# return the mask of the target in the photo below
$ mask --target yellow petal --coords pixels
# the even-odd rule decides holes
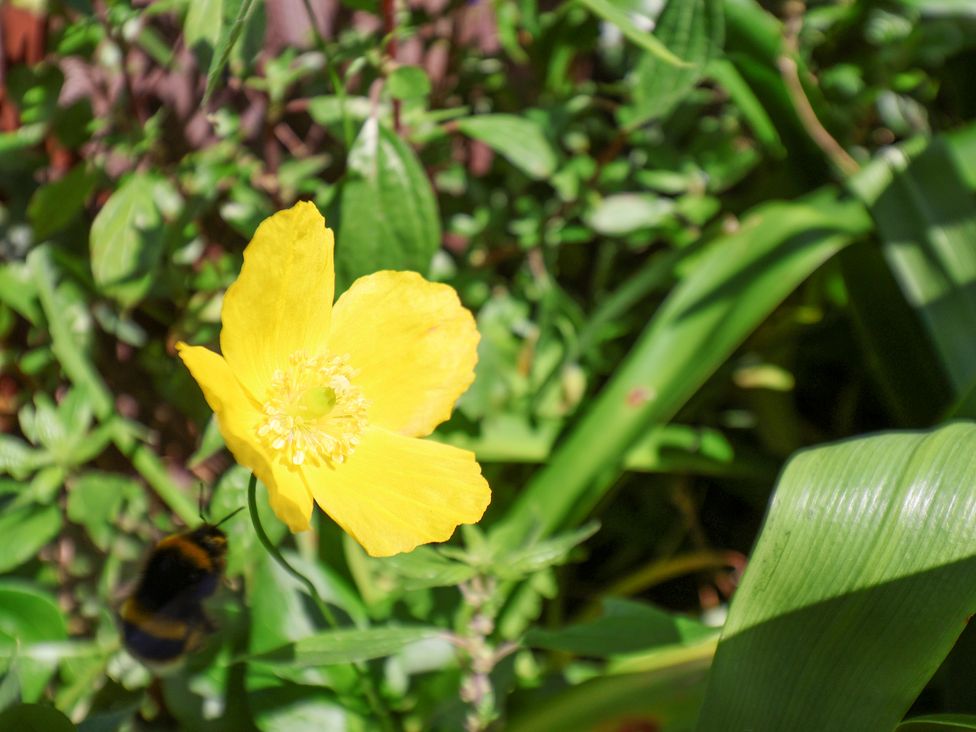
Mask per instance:
[[[441,422],[449,418],[454,403],[473,381],[479,336],[472,314],[462,306],[454,289],[446,285],[429,282],[414,272],[382,271],[359,279],[341,296],[335,306],[329,346],[333,354],[349,354],[351,366],[358,371],[355,384],[370,402],[369,419],[372,423],[409,436],[427,435]]]
[[[364,433],[361,443],[347,462],[334,469],[327,467],[311,468],[306,472],[311,490],[318,504],[372,556],[387,556],[411,550],[421,544],[448,540],[458,524],[474,523],[481,518],[490,500],[490,491],[472,452],[431,441],[408,437],[374,427]]]
[[[307,529],[312,508],[311,496],[300,476],[287,468],[272,463],[272,458],[258,439],[257,432],[262,416],[258,405],[236,379],[225,359],[206,348],[178,343],[177,349],[181,358],[201,388],[208,403],[215,413],[219,429],[228,447],[238,462],[255,473],[269,491],[270,503],[276,514],[294,531]]]
[[[275,214],[262,222],[244,252],[244,262],[240,275],[227,291],[222,306],[221,350],[236,377],[259,401],[263,401],[274,370],[287,365],[290,354],[302,350],[313,356],[323,350],[327,340],[334,293],[333,234],[326,226],[323,218],[313,203],[301,202],[289,209]]]

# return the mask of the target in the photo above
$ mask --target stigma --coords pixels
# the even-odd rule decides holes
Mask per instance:
[[[274,371],[267,397],[262,406],[263,419],[257,429],[258,437],[284,462],[297,466],[308,462],[317,466],[324,464],[334,467],[344,462],[359,444],[359,438],[367,423],[368,402],[354,383],[355,373],[345,355],[320,356],[298,351],[289,356],[287,365]]]

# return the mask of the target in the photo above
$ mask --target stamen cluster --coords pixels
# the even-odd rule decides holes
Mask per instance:
[[[264,417],[256,433],[268,446],[290,464],[301,465],[307,461],[317,466],[324,462],[334,467],[344,462],[359,443],[359,437],[367,423],[368,402],[353,382],[355,375],[346,355],[321,356],[308,354],[301,350],[290,354],[287,367],[275,370],[267,398],[262,407]]]

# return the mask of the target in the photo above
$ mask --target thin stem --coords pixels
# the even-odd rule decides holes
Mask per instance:
[[[316,44],[324,57],[329,76],[333,89],[339,101],[342,119],[344,144],[347,149],[351,146],[353,139],[352,122],[347,109],[346,94],[344,86],[339,77],[329,53],[327,42],[318,29],[316,17],[310,0],[303,0],[304,5]]]
[[[307,577],[297,570],[286,560],[278,549],[271,541],[264,530],[259,517],[256,500],[256,476],[252,473],[249,480],[248,489],[248,508],[253,526],[260,542],[271,557],[285,570],[303,585],[330,626],[337,629],[339,625],[328,603],[320,596],[316,587]]]
[[[384,31],[387,37],[386,54],[395,69],[398,52],[396,33],[396,5],[395,0],[382,0],[382,12],[384,24]],[[392,105],[394,130],[398,135],[401,131],[401,105],[399,99],[392,99]]]
[[[787,17],[784,23],[784,43],[785,51],[777,60],[777,64],[793,106],[803,126],[810,137],[839,171],[847,176],[855,174],[860,167],[856,160],[849,154],[821,123],[807,96],[800,78],[798,66],[794,58],[799,55],[799,35],[803,21],[804,5],[801,1],[787,4]]]
[[[303,585],[330,626],[336,630],[340,627],[328,603],[321,597],[313,583],[286,560],[264,531],[257,508],[256,495],[257,478],[252,472],[248,485],[248,508],[252,523],[259,541],[271,557],[285,570]],[[367,700],[385,732],[393,732],[396,728],[392,717],[376,690],[373,680],[363,663],[355,663],[354,667],[359,675]]]

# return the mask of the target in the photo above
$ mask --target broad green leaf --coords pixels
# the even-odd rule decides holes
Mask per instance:
[[[515,527],[526,537],[537,527],[547,533],[584,518],[608,489],[627,451],[654,425],[668,421],[783,299],[841,248],[870,229],[870,221],[863,208],[828,188],[795,202],[766,204],[745,215],[738,231],[713,241],[687,276],[661,306],[609,383],[603,388],[543,469],[536,473],[519,496],[502,525]]]
[[[592,12],[615,26],[631,41],[665,63],[675,67],[684,67],[688,65],[684,59],[680,58],[657,37],[640,29],[629,14],[619,3],[612,0],[579,0],[581,4],[585,6]]]
[[[79,163],[60,179],[38,188],[32,196],[27,211],[28,217],[33,225],[35,238],[42,240],[66,227],[83,209],[85,202],[97,183],[98,178],[85,163]]]
[[[736,729],[781,729],[796,732],[842,729],[885,732],[892,730],[941,663],[976,607],[976,424],[960,422],[931,431],[878,434],[803,451],[791,459],[780,478],[762,532],[732,605],[714,661],[699,728],[703,732]]]
[[[633,75],[633,104],[621,108],[619,115],[621,123],[629,127],[641,125],[651,119],[666,117],[699,80],[707,64],[720,53],[724,37],[724,20],[720,0],[669,0],[657,22],[654,35],[665,46],[689,65],[676,66],[651,53],[645,55],[638,64]]]
[[[437,628],[427,627],[395,627],[391,626],[362,629],[342,629],[327,631],[301,638],[293,643],[250,657],[252,660],[267,664],[301,667],[353,663],[392,655],[412,643],[441,635],[444,631]]]
[[[77,729],[65,715],[53,707],[45,704],[21,704],[11,707],[0,714],[0,729],[22,732],[73,732]]]
[[[46,594],[27,585],[4,580],[0,585],[0,660],[0,671],[6,671],[6,659],[14,659],[23,700],[31,702],[38,700],[57,665],[57,656],[47,659],[18,657],[18,649],[40,643],[64,641],[67,637],[66,623],[55,601]]]
[[[457,128],[465,135],[481,141],[500,154],[530,177],[537,179],[546,179],[554,173],[558,162],[557,155],[539,123],[525,117],[506,114],[486,114],[456,120]]]
[[[851,189],[870,207],[884,245],[885,257],[908,302],[917,312],[931,339],[957,395],[964,395],[976,377],[976,266],[976,202],[965,182],[955,149],[940,138],[929,141],[919,139],[900,147],[888,148],[883,155],[850,180]]]
[[[959,714],[939,714],[912,718],[903,722],[897,727],[896,732],[950,732],[964,730],[976,730],[976,716]]]
[[[0,514],[0,572],[5,572],[18,566],[31,559],[35,558],[40,549],[56,537],[61,527],[62,521],[60,509],[54,505],[47,506],[27,505],[12,509],[8,508]]]
[[[95,217],[90,234],[91,264],[94,280],[99,289],[126,307],[134,305],[147,294],[164,247],[164,226],[163,209],[171,207],[177,194],[170,183],[163,177],[152,173],[136,173],[127,178],[113,194]]]
[[[347,286],[356,278],[379,269],[414,270],[426,275],[433,256],[440,246],[441,234],[436,199],[426,174],[412,149],[395,134],[379,124],[376,118],[370,118],[364,124],[349,154],[347,178],[342,186],[336,269],[342,285]],[[337,291],[344,289],[337,284]]]
[[[717,632],[692,619],[669,613],[645,603],[611,597],[604,600],[602,616],[594,620],[573,625],[557,630],[532,629],[525,637],[525,643],[533,647],[566,652],[585,656],[604,657],[613,655],[645,651],[658,646],[683,643],[701,638]]]
[[[387,80],[387,88],[389,93],[393,98],[402,100],[413,99],[427,96],[431,90],[431,83],[423,69],[416,66],[405,65],[397,68],[390,74]]]

